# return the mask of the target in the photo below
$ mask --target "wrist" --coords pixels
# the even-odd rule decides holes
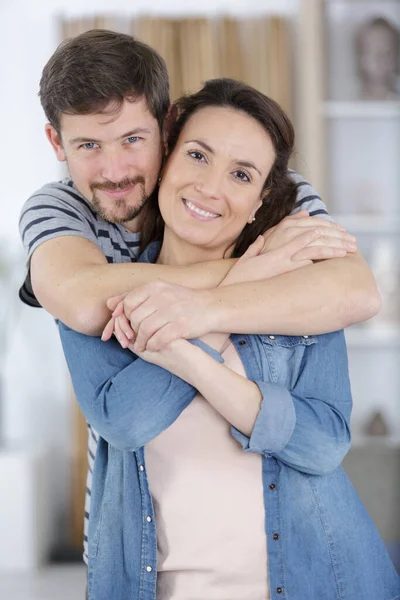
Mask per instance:
[[[225,312],[229,309],[225,305],[222,299],[225,295],[221,296],[221,286],[208,290],[203,291],[205,300],[203,313],[201,317],[205,326],[202,329],[202,336],[211,333],[225,332],[220,326],[222,319],[226,317]]]

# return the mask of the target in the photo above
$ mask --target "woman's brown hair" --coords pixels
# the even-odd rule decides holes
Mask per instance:
[[[245,113],[260,123],[270,137],[275,151],[275,161],[265,182],[261,195],[263,202],[256,214],[256,220],[244,227],[236,242],[233,252],[234,257],[241,256],[258,235],[277,224],[293,210],[295,202],[296,186],[288,171],[288,163],[294,147],[294,129],[289,119],[283,110],[275,101],[253,88],[241,82],[225,78],[208,80],[202,89],[193,94],[183,96],[174,103],[171,114],[177,115],[171,126],[167,144],[168,148],[167,157],[171,154],[185,125],[193,114],[206,107],[224,107],[234,109]],[[142,231],[142,250],[151,242],[162,239],[164,224],[158,206],[156,193],[149,201],[144,220]]]

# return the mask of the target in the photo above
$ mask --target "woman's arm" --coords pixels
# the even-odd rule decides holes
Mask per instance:
[[[290,466],[306,473],[321,475],[333,471],[340,463],[350,447],[350,431],[349,426],[352,401],[348,373],[347,356],[343,331],[318,337],[316,343],[306,347],[302,365],[292,389],[264,381],[250,381],[218,363],[200,349],[193,347],[183,339],[172,343],[170,353],[161,355],[147,351],[140,355],[146,360],[156,362],[196,387],[205,398],[232,426],[232,433],[244,450],[278,458]]]

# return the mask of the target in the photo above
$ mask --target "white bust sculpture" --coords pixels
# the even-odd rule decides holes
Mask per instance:
[[[388,100],[395,99],[398,95],[396,81],[400,68],[400,31],[386,19],[381,17],[376,17],[362,25],[357,33],[356,42],[357,61],[362,87],[362,98],[370,100]]]

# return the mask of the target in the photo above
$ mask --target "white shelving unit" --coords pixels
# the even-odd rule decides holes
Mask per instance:
[[[360,98],[354,43],[356,30],[364,21],[380,15],[400,25],[400,12],[391,9],[396,5],[396,0],[300,0],[300,13],[297,60],[299,109],[297,117],[298,125],[298,150],[307,175],[321,193],[335,219],[356,236],[362,253],[373,267],[381,242],[393,248],[391,264],[397,263],[400,271],[400,100],[368,101]],[[379,407],[392,426],[394,439],[400,439],[400,322],[389,325],[378,317],[368,323],[350,328],[346,332],[354,401],[353,422],[356,436],[361,436],[371,413]]]
[[[324,101],[321,108],[323,117],[333,119],[387,119],[400,118],[400,102],[389,101],[387,102],[365,101]]]

